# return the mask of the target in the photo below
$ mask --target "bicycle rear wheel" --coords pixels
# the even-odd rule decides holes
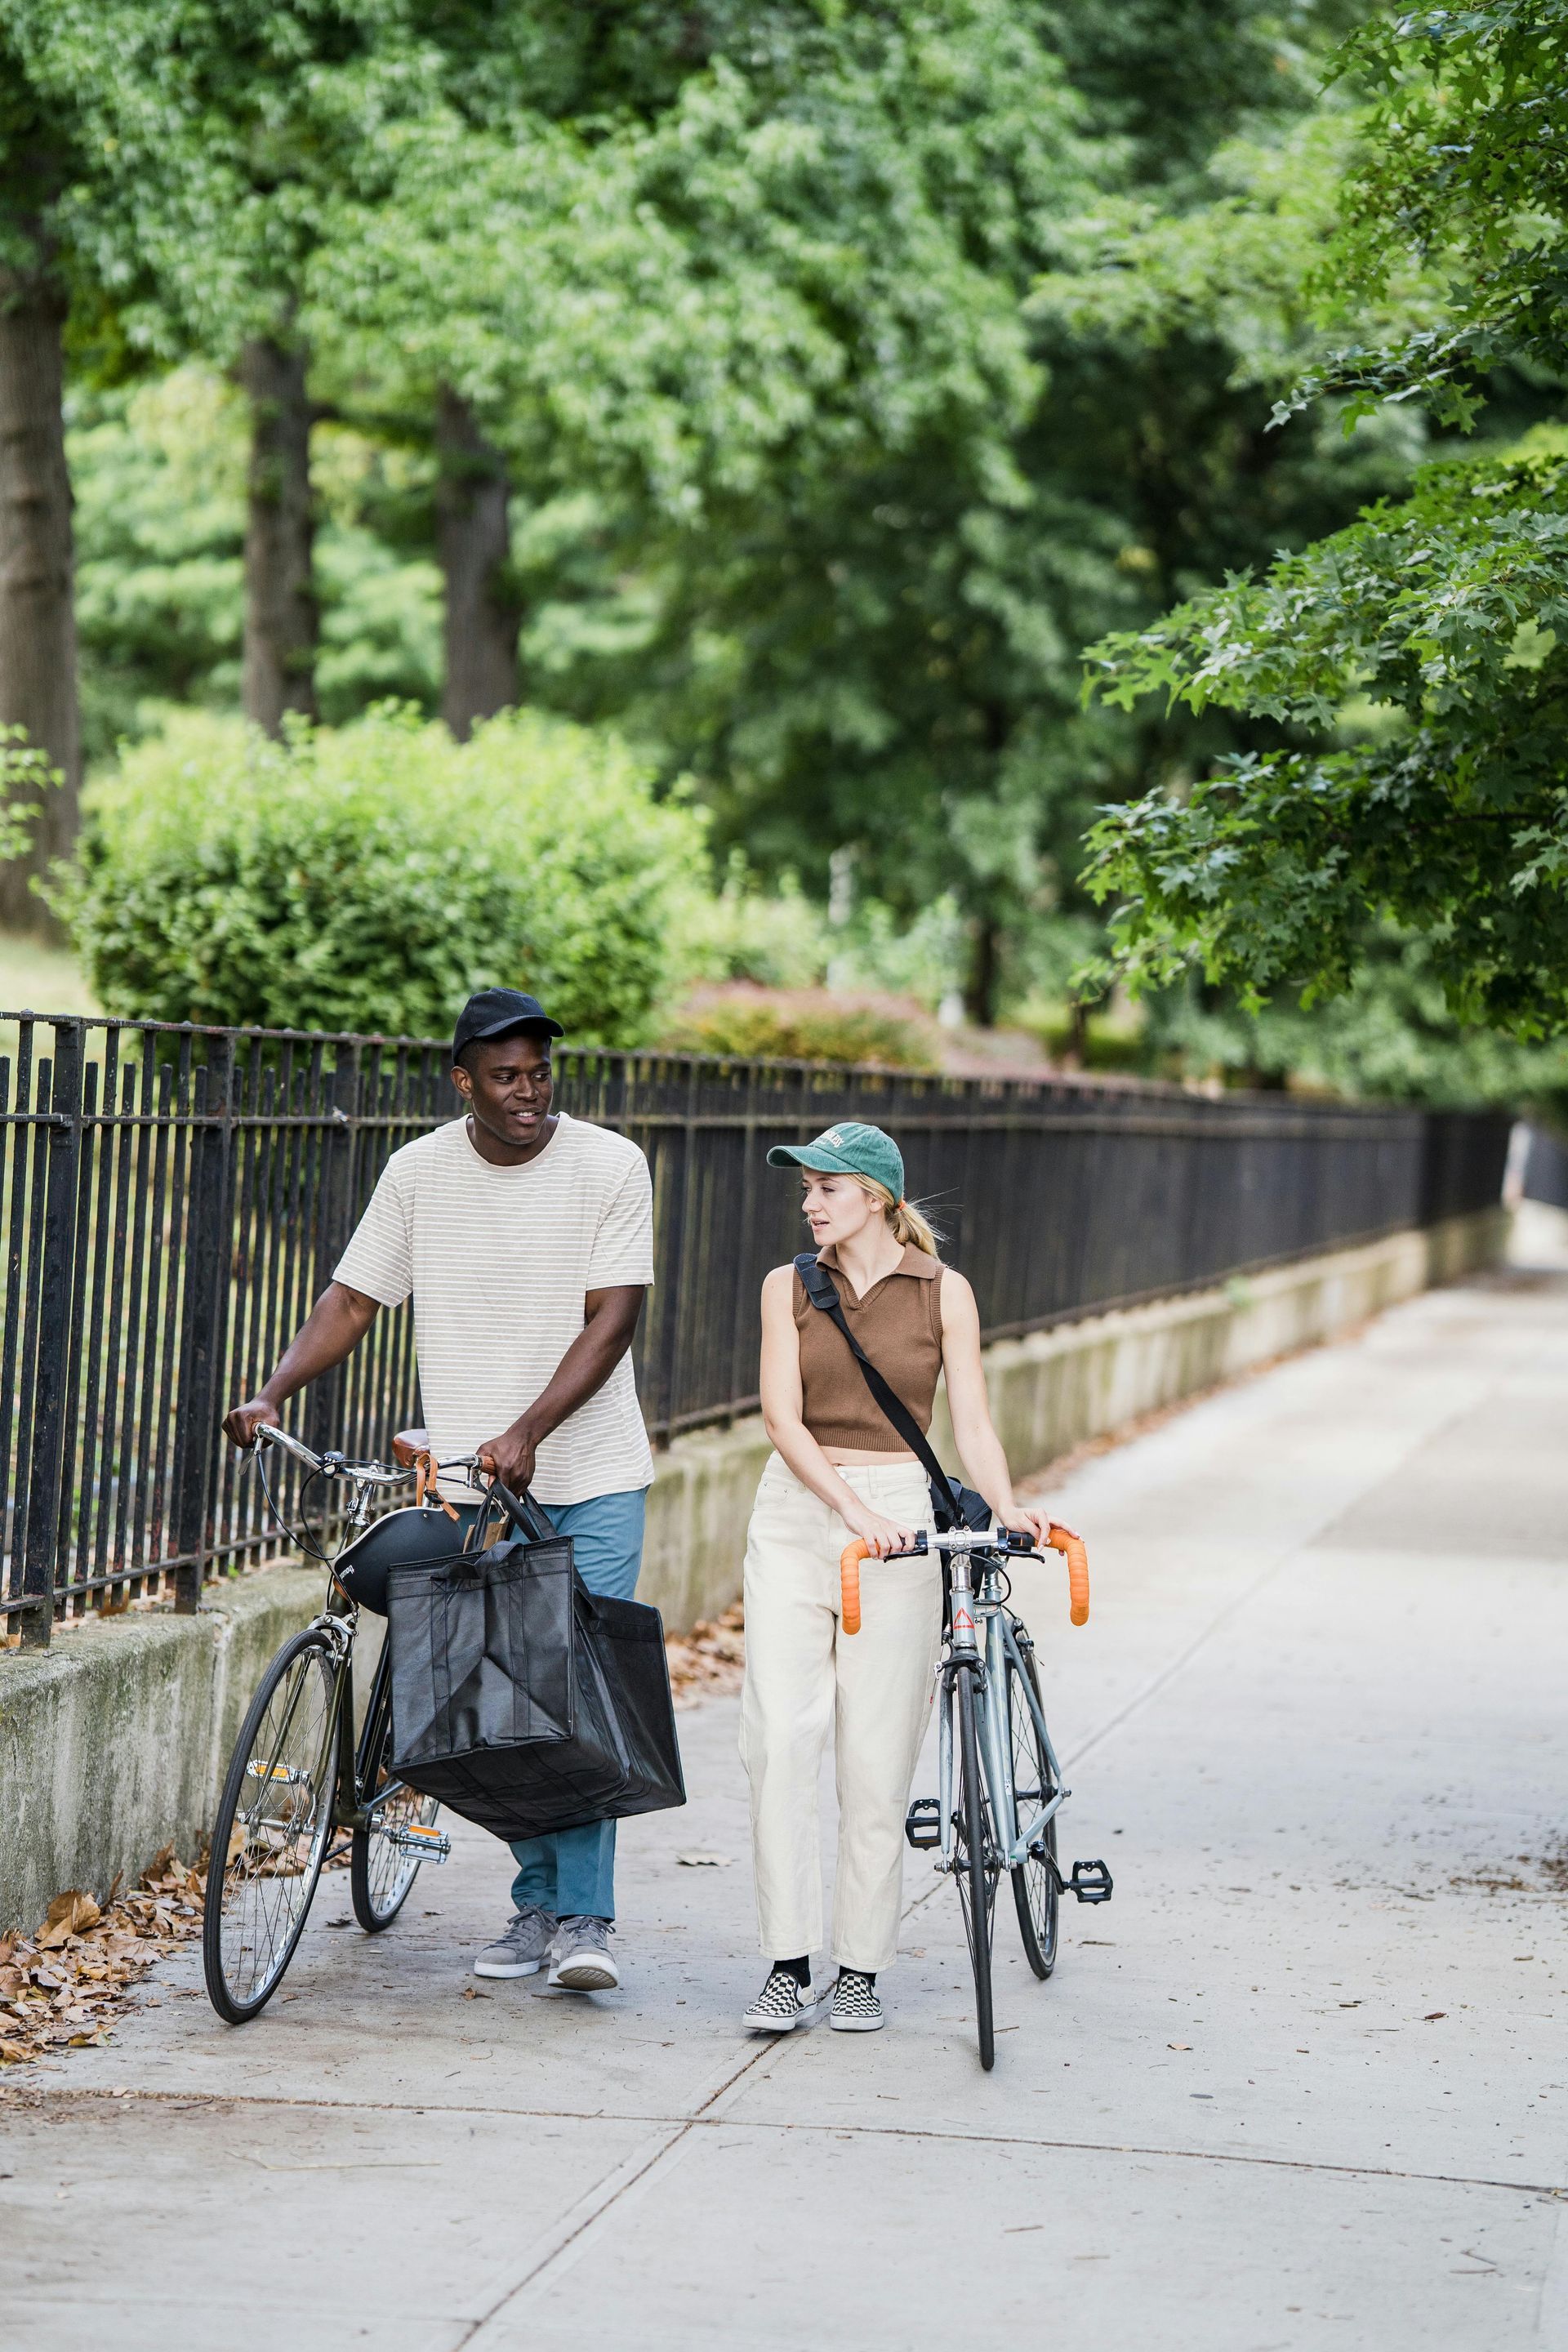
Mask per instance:
[[[351,1847],[351,1895],[355,1917],[366,1933],[378,1933],[391,1924],[407,1898],[421,1862],[398,1842],[398,1832],[434,1826],[440,1803],[395,1780],[391,1771],[392,1726],[385,1650],[374,1679],[360,1747],[358,1773],[360,1798],[370,1815],[370,1827],[353,1830]]]
[[[257,2015],[278,1987],[298,1945],[321,1873],[333,1822],[338,1767],[338,1721],[346,1674],[336,1643],[318,1625],[293,1636],[275,1656],[259,1685],[236,1744],[215,1823],[206,1882],[203,1951],[206,1989],[216,2011],[229,2022],[241,2023]]]
[[[954,1744],[959,1782],[955,1816],[956,1874],[974,1980],[977,2033],[982,2067],[989,2072],[994,2062],[994,2031],[991,1969],[997,1858],[977,1736],[975,1679],[970,1672],[961,1670],[953,1675],[949,1702],[956,1717],[957,1738]]]
[[[1056,1966],[1059,1914],[1056,1817],[1053,1813],[1037,1844],[1010,1873],[1022,1941],[1031,1969],[1042,1980],[1049,1977]],[[1029,1703],[1029,1693],[1039,1696],[1034,1659],[1026,1654],[1020,1660],[1007,1659],[1006,1685],[1016,1817],[1020,1832],[1056,1793],[1056,1780]]]

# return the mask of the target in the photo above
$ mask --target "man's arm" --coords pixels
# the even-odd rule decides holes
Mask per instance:
[[[478,1449],[480,1459],[514,1494],[531,1482],[538,1444],[602,1387],[632,1343],[645,1295],[645,1286],[627,1285],[590,1291],[584,1297],[584,1328],[566,1351],[547,1387],[506,1432]]]
[[[307,1319],[255,1398],[234,1407],[222,1424],[232,1443],[243,1448],[252,1445],[258,1425],[278,1423],[282,1404],[299,1390],[344,1360],[363,1338],[379,1310],[380,1302],[334,1279],[320,1297]]]

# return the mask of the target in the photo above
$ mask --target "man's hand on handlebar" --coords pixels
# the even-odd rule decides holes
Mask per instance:
[[[223,1424],[224,1433],[234,1445],[243,1450],[251,1450],[256,1441],[256,1433],[259,1427],[278,1424],[280,1415],[280,1406],[263,1395],[234,1407],[226,1416]]]
[[[913,1549],[917,1531],[892,1521],[864,1505],[858,1504],[854,1509],[842,1510],[840,1515],[853,1535],[865,1542],[875,1556],[882,1558],[898,1551]]]
[[[475,1454],[479,1469],[495,1477],[514,1495],[521,1495],[531,1485],[534,1473],[538,1441],[524,1421],[519,1423],[498,1437],[480,1445]]]

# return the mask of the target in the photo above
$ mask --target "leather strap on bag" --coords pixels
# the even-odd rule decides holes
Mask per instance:
[[[832,1276],[811,1252],[796,1255],[793,1264],[811,1305],[829,1317],[848,1344],[876,1403],[925,1470],[931,1486],[933,1512],[940,1532],[962,1527],[979,1528],[990,1526],[993,1513],[982,1495],[949,1478],[910,1412],[865,1353],[848,1326]]]

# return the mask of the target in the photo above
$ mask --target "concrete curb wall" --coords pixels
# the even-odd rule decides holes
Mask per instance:
[[[213,1587],[195,1617],[141,1613],[58,1634],[50,1652],[0,1656],[0,1928],[36,1926],[56,1892],[78,1885],[102,1898],[118,1873],[132,1880],[168,1840],[188,1859],[201,1844],[243,1711],[271,1652],[321,1605],[321,1570],[281,1567]],[[1500,1260],[1507,1246],[1509,1216],[1500,1209],[1269,1270],[1215,1288],[1072,1323],[987,1350],[987,1375],[994,1413],[1016,1475],[1037,1470],[1069,1448],[1289,1350],[1329,1339],[1428,1286]],[[769,1447],[758,1416],[724,1430],[679,1439],[657,1462],[641,1592],[679,1630],[721,1611],[738,1594],[747,1514]],[[954,1459],[942,1397],[932,1435],[944,1458]]]
[[[184,1860],[195,1857],[210,1822],[229,1751],[265,1664],[283,1640],[319,1609],[325,1587],[321,1570],[280,1567],[219,1586],[194,1617],[163,1613],[132,1614],[57,1634],[49,1652],[0,1658],[0,1928],[36,1926],[56,1892],[80,1886],[102,1899],[118,1873],[130,1884],[170,1840]]]

